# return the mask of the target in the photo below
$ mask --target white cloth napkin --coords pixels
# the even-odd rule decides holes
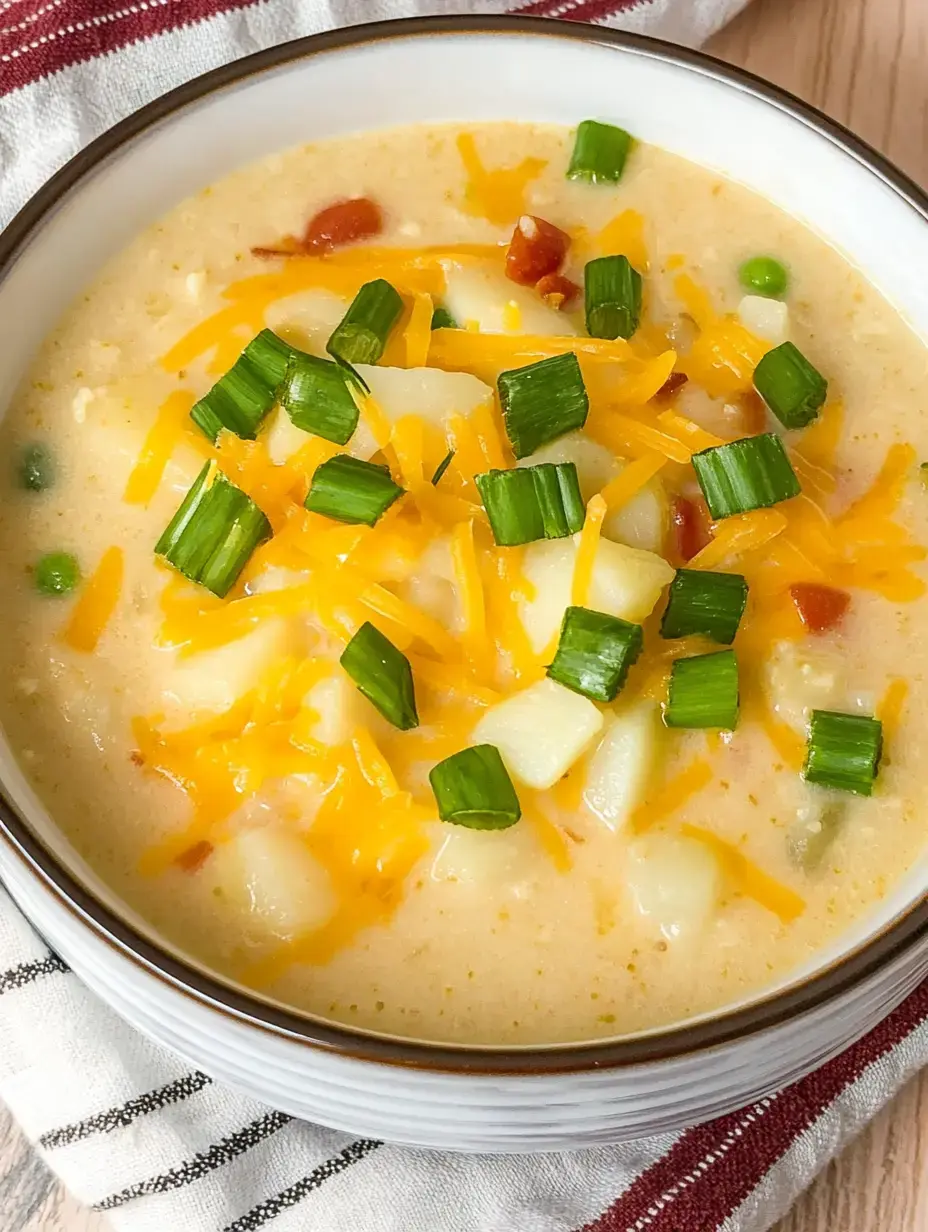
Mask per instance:
[[[219,1086],[177,1057],[139,1036],[91,994],[45,946],[0,888],[0,1094],[50,1165],[81,1200],[104,1211],[123,1232],[307,1232],[681,1232],[760,1232],[774,1223],[826,1162],[928,1058],[928,985],[919,990],[876,1031],[818,1073],[749,1109],[678,1135],[570,1154],[496,1158],[427,1153],[351,1137],[291,1119]],[[337,25],[430,12],[528,13],[596,21],[695,44],[744,4],[744,0],[561,0],[421,3],[339,0],[0,0],[0,222],[5,222],[56,168],[115,120],[184,80],[248,52]]]

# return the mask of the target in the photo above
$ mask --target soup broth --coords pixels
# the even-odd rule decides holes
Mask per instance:
[[[43,345],[2,424],[7,493],[0,506],[0,575],[6,599],[0,713],[10,743],[56,822],[105,881],[161,934],[224,975],[326,1019],[414,1038],[488,1044],[584,1041],[652,1029],[741,1001],[786,977],[876,906],[922,850],[917,734],[926,724],[924,563],[928,505],[918,466],[928,455],[928,352],[891,307],[829,244],[750,191],[655,148],[632,144],[591,129],[592,156],[566,128],[503,123],[368,133],[288,151],[246,168],[184,202],[111,261]],[[200,475],[200,513],[182,528],[174,515]],[[546,360],[540,377],[497,378]],[[262,329],[271,350],[240,355]],[[516,466],[525,478],[474,480]],[[206,567],[203,543],[225,544]]]

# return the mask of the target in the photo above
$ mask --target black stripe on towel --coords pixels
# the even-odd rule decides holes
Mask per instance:
[[[138,1198],[168,1192],[195,1182],[235,1159],[287,1125],[293,1118],[278,1112],[270,1112],[263,1116],[172,1170],[127,1187],[95,1204],[93,1209],[100,1211],[116,1209]]]
[[[70,970],[66,963],[56,954],[50,953],[44,958],[23,963],[0,973],[0,995],[22,987],[44,976],[59,972],[66,972]]]
[[[284,1211],[294,1206],[329,1180],[384,1144],[379,1140],[359,1139],[326,1161],[305,1177],[275,1196],[260,1203],[225,1228],[222,1232],[255,1232]]]
[[[98,1134],[105,1134],[129,1125],[138,1118],[184,1100],[211,1084],[212,1079],[202,1072],[195,1071],[159,1088],[142,1094],[124,1103],[67,1126],[44,1133],[37,1141],[40,1146],[49,1150],[66,1146]]]

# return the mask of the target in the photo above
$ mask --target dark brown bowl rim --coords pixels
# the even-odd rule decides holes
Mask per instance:
[[[346,1057],[425,1070],[479,1074],[533,1075],[624,1068],[716,1048],[789,1022],[850,991],[928,937],[928,901],[925,894],[893,923],[825,969],[794,986],[706,1020],[613,1042],[508,1048],[438,1044],[385,1037],[321,1022],[248,994],[166,952],[122,920],[64,868],[0,787],[0,837],[31,875],[37,877],[80,924],[141,969],[190,999],[260,1030]],[[458,16],[403,19],[349,27],[281,44],[215,69],[167,93],[115,125],[72,158],[25,205],[0,236],[0,282],[50,213],[93,169],[145,131],[206,96],[258,74],[329,51],[339,51],[377,41],[439,35],[505,33],[593,43],[689,69],[765,101],[821,135],[873,173],[928,223],[928,194],[872,147],[817,109],[755,75],[701,52],[636,34],[544,18],[509,16]]]

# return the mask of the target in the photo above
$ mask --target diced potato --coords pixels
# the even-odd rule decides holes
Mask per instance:
[[[768,297],[748,295],[741,300],[738,309],[738,315],[744,327],[759,337],[778,345],[787,340],[789,331],[789,311],[786,303]]]
[[[457,631],[461,622],[461,614],[453,584],[444,578],[425,572],[417,572],[405,580],[400,589],[401,597],[442,624],[447,629]]]
[[[271,665],[292,650],[292,634],[287,622],[281,619],[265,620],[242,638],[220,647],[182,658],[172,651],[174,664],[164,672],[162,694],[166,703],[175,705],[187,714],[199,711],[224,711],[256,685],[261,677]]]
[[[716,858],[706,846],[696,840],[657,833],[639,840],[630,847],[627,879],[629,888],[638,911],[653,921],[667,940],[698,936],[705,929],[717,907],[721,891],[721,871]]]
[[[278,406],[271,412],[262,433],[271,462],[277,465],[284,463],[304,445],[310,438],[308,433],[294,425],[289,415],[284,408]]]
[[[239,906],[276,936],[292,937],[320,928],[334,913],[337,901],[327,873],[310,852],[301,838],[283,824],[270,824],[240,831],[229,841],[218,846],[211,860],[211,876],[221,888],[226,901]]]
[[[154,421],[157,407],[169,391],[160,380],[144,383],[138,380],[120,382],[96,389],[92,400],[87,404],[85,419],[80,425],[81,447],[88,458],[96,458],[98,473],[121,491],[141,454],[147,434]],[[202,468],[203,460],[191,445],[182,442],[174,451],[166,466],[161,486],[171,488],[179,494],[186,494]]]
[[[251,594],[273,592],[304,584],[310,579],[312,573],[287,568],[282,566],[269,566],[257,575],[253,580],[249,582],[246,589]]]
[[[325,348],[329,338],[343,317],[348,306],[348,301],[324,289],[312,288],[274,301],[267,309],[265,315],[266,324],[293,346],[319,356],[327,357]]]
[[[393,422],[407,415],[416,415],[433,424],[444,432],[450,415],[468,416],[479,406],[493,398],[493,391],[489,386],[468,373],[448,372],[430,368],[412,368],[406,369],[360,364],[356,369],[369,386],[373,397],[386,417]]]
[[[601,538],[597,551],[588,606],[594,609],[639,623],[654,609],[663,588],[673,579],[674,569],[658,555]],[[575,538],[540,542],[527,546],[523,562],[523,574],[535,587],[535,598],[519,600],[520,618],[534,650],[540,654],[552,641],[558,633],[565,609],[570,605],[571,587],[577,548]]]
[[[369,717],[365,709],[369,705],[353,683],[343,672],[338,672],[314,684],[304,697],[304,705],[317,714],[318,718],[309,731],[310,737],[330,747],[345,743],[358,725]]]
[[[631,814],[645,796],[656,761],[663,733],[659,708],[655,702],[643,701],[621,707],[609,723],[601,741],[590,758],[583,801],[613,832],[623,828]]]
[[[583,501],[587,502],[626,467],[627,461],[617,457],[602,445],[579,432],[573,432],[548,444],[517,462],[518,466],[571,462],[575,463]],[[608,515],[603,525],[603,533],[607,538],[647,551],[659,552],[664,544],[669,518],[669,503],[660,480],[653,480],[621,508]]]
[[[481,332],[559,336],[575,336],[578,332],[567,313],[547,307],[533,288],[523,287],[506,278],[503,273],[474,266],[460,266],[450,263],[446,267],[446,288],[444,303],[455,320],[462,327],[475,322]]]
[[[531,835],[518,826],[506,831],[488,831],[472,830],[462,826],[444,825],[441,831],[443,839],[432,864],[430,873],[432,880],[458,882],[479,887],[500,886],[523,880],[532,858]]]
[[[495,744],[512,776],[538,790],[551,787],[585,751],[603,726],[603,716],[591,701],[547,678],[487,709],[474,730],[473,743]]]
[[[806,735],[810,714],[813,709],[833,709],[844,694],[844,675],[840,659],[832,652],[792,642],[780,642],[766,663],[766,687],[769,699],[776,714],[799,734]]]

